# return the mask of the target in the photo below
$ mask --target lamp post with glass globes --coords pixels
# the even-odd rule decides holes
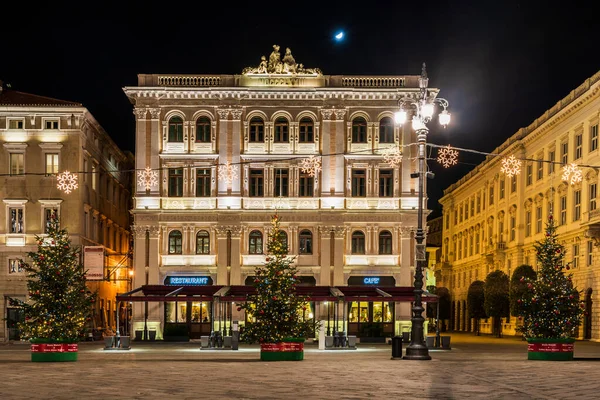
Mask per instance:
[[[418,174],[411,174],[411,178],[418,177],[418,211],[417,228],[415,236],[416,244],[416,266],[414,278],[414,300],[411,317],[411,341],[406,350],[404,359],[415,360],[431,360],[428,349],[424,341],[424,318],[422,314],[424,310],[422,303],[423,283],[423,271],[426,260],[426,253],[424,239],[423,220],[424,176],[431,174],[426,172],[426,140],[429,130],[427,126],[434,114],[435,103],[444,108],[439,115],[439,122],[445,128],[450,121],[450,113],[446,110],[449,104],[445,99],[437,98],[435,93],[428,93],[428,80],[425,63],[423,63],[422,72],[419,78],[420,94],[416,97],[404,97],[399,100],[399,111],[395,113],[395,122],[400,125],[406,121],[408,112],[412,111],[412,127],[417,134],[418,154]]]

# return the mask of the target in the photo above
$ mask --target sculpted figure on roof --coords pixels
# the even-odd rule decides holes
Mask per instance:
[[[256,67],[245,67],[242,72],[243,75],[252,74],[275,74],[298,75],[322,75],[320,68],[306,68],[301,64],[297,64],[293,56],[290,48],[286,48],[285,54],[282,60],[279,45],[273,45],[273,50],[270,55],[268,61],[264,55],[261,58],[260,64]]]

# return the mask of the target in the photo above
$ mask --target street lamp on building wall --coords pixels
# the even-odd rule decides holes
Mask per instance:
[[[434,114],[436,102],[443,109],[438,117],[441,125],[446,127],[450,121],[450,114],[447,110],[448,102],[444,99],[436,97],[436,93],[429,93],[428,88],[428,80],[425,63],[423,63],[422,71],[419,81],[420,94],[414,97],[408,96],[399,99],[399,111],[395,113],[395,122],[401,126],[406,121],[410,111],[412,115],[412,127],[417,134],[418,154],[418,174],[411,174],[411,177],[418,177],[418,215],[417,230],[415,235],[416,245],[416,266],[414,278],[414,302],[412,307],[411,324],[411,341],[406,350],[404,359],[415,360],[431,360],[428,349],[424,341],[424,318],[422,314],[424,310],[422,303],[423,283],[423,271],[426,260],[426,250],[424,240],[423,220],[424,176],[431,174],[426,171],[426,140],[429,130],[427,126]]]

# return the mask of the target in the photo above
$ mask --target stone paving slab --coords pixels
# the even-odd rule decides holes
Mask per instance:
[[[526,343],[516,338],[494,338],[455,334],[452,338],[452,351],[431,350],[432,361],[391,360],[391,345],[362,344],[357,350],[339,351],[319,351],[316,346],[307,346],[304,362],[260,362],[258,346],[244,346],[238,351],[199,350],[199,343],[132,343],[131,351],[104,351],[102,342],[81,343],[79,361],[72,363],[31,363],[28,345],[0,345],[0,399],[205,399],[485,399],[595,399],[600,397],[600,343],[577,342],[575,348],[576,362],[526,361]]]

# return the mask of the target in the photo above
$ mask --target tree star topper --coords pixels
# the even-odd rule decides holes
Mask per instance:
[[[563,166],[563,170],[562,179],[564,181],[568,181],[572,186],[582,181],[582,170],[574,163],[570,163],[572,164]]]
[[[68,194],[72,191],[78,188],[78,176],[67,171],[64,171],[57,176],[57,189],[58,189]]]
[[[158,187],[158,171],[153,171],[150,167],[146,167],[144,171],[138,171],[138,186],[143,186],[146,190],[150,190]]]
[[[314,177],[317,174],[322,170],[321,163],[321,158],[316,158],[313,154],[307,158],[301,159],[301,169],[303,173],[307,173],[310,177]]]
[[[505,173],[510,179],[512,176],[517,175],[521,172],[521,160],[516,159],[514,155],[511,156],[502,160],[501,172]]]
[[[224,165],[220,165],[218,168],[218,175],[219,179],[225,180],[228,184],[231,184],[238,176],[238,166],[236,165],[232,165],[229,161]]]
[[[456,165],[458,161],[458,151],[451,148],[448,144],[446,147],[440,148],[438,150],[438,156],[437,160],[443,167],[447,168],[453,165]]]
[[[390,167],[396,167],[400,165],[402,160],[402,154],[398,148],[396,147],[390,147],[383,152],[383,156],[384,162],[390,165]]]

